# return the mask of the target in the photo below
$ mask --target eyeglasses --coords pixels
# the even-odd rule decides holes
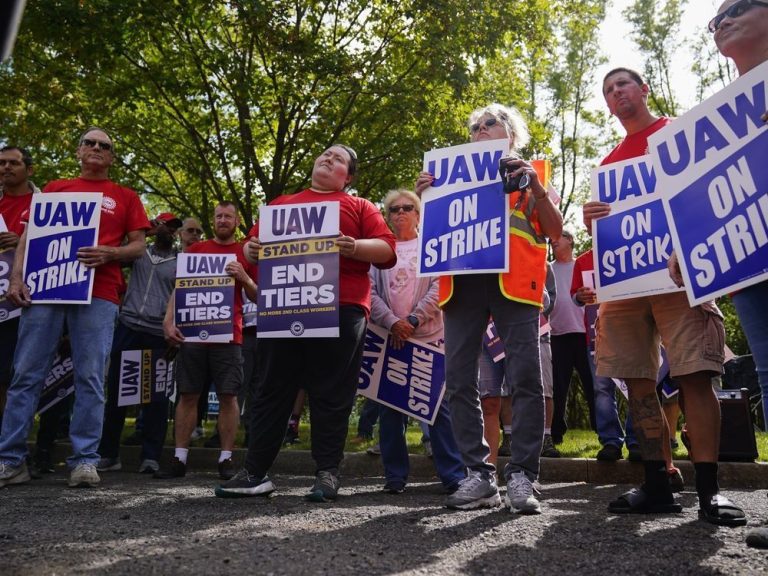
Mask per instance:
[[[415,209],[415,205],[411,204],[406,205],[390,206],[388,209],[390,214],[395,214],[401,212],[410,213]]]
[[[198,228],[190,227],[184,229],[185,233],[192,234],[201,235],[203,234],[203,230]]]
[[[481,124],[488,128],[498,123],[498,119],[494,117],[490,117],[481,123],[476,123],[471,125],[470,128],[471,133],[475,133],[480,130]]]
[[[717,32],[723,20],[726,16],[730,18],[737,18],[749,11],[752,7],[757,6],[768,7],[768,2],[757,0],[739,0],[724,11],[718,14],[708,23],[708,28],[711,33]]]
[[[100,141],[91,139],[84,139],[81,141],[81,145],[87,147],[92,148],[97,147],[103,151],[110,151],[112,148],[112,144],[105,142]]]

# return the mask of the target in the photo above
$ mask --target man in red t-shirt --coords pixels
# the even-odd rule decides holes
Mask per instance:
[[[256,300],[255,267],[246,260],[243,251],[243,244],[236,241],[235,234],[240,222],[235,204],[221,201],[214,209],[214,239],[193,243],[186,249],[186,253],[211,254],[236,254],[236,260],[227,264],[225,271],[236,280],[234,302],[234,327],[233,340],[228,343],[188,343],[175,324],[175,294],[170,298],[164,322],[165,341],[180,348],[176,360],[175,371],[178,397],[175,416],[175,453],[169,470],[158,474],[160,478],[185,477],[190,438],[196,426],[198,401],[209,383],[214,384],[219,401],[220,410],[217,426],[221,444],[219,460],[219,475],[224,480],[229,480],[235,473],[231,458],[236,434],[239,423],[239,408],[237,397],[243,383],[243,373],[241,347],[242,341],[242,324],[243,290],[250,300]]]
[[[66,460],[71,471],[69,483],[72,487],[93,486],[101,482],[96,469],[104,410],[104,378],[119,305],[118,290],[122,283],[120,262],[137,259],[145,250],[145,231],[150,227],[144,208],[136,193],[111,181],[107,176],[115,158],[113,141],[104,130],[92,126],[81,135],[77,151],[81,170],[79,178],[50,182],[43,193],[77,192],[103,194],[97,246],[79,248],[76,258],[85,266],[95,270],[91,304],[32,304],[30,293],[22,278],[25,253],[26,230],[22,233],[18,246],[8,293],[11,300],[25,308],[21,315],[13,378],[8,393],[7,407],[0,435],[0,486],[25,482],[29,479],[25,458],[27,453],[26,442],[37,407],[38,400],[66,323],[71,344],[74,367],[75,400],[70,428],[73,455]]]
[[[5,225],[4,231],[0,231],[0,252],[2,256],[0,279],[0,296],[3,318],[15,307],[6,299],[7,282],[14,256],[14,252],[24,228],[21,216],[29,209],[33,192],[40,192],[28,178],[34,173],[32,158],[27,150],[12,145],[0,149],[0,215]],[[17,341],[19,318],[17,316],[0,322],[0,424],[4,408],[7,388],[10,382],[12,363]]]
[[[714,524],[741,525],[746,523],[744,511],[720,494],[717,478],[720,430],[720,413],[719,402],[712,387],[712,377],[721,373],[724,359],[724,331],[722,315],[713,301],[691,308],[684,291],[602,303],[599,307],[595,358],[598,376],[624,378],[628,387],[630,412],[644,461],[645,481],[641,487],[628,492],[609,504],[609,511],[616,513],[642,513],[681,512],[681,506],[674,502],[665,462],[669,457],[669,430],[656,394],[656,378],[659,368],[659,343],[664,345],[670,365],[671,376],[679,383],[691,446],[691,459],[694,464],[701,517]],[[603,81],[603,93],[610,112],[618,118],[628,135],[601,163],[606,164],[647,154],[649,136],[669,123],[670,119],[654,117],[647,105],[648,87],[637,72],[624,68],[617,68],[607,73]],[[585,223],[591,230],[591,220],[610,214],[610,204],[595,201],[585,204],[583,211]]]

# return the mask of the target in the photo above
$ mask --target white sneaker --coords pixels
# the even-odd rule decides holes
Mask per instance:
[[[479,471],[470,470],[468,476],[459,482],[458,490],[448,496],[446,503],[448,508],[464,510],[488,507],[495,507],[499,506],[501,502],[495,478],[495,474],[484,474]]]
[[[515,512],[523,514],[541,514],[541,509],[540,504],[534,495],[534,489],[533,484],[521,470],[510,474],[507,486],[507,493],[505,497],[505,505],[509,507],[511,512]]]
[[[95,465],[88,463],[80,463],[72,470],[68,484],[71,487],[96,487],[101,481]]]
[[[158,461],[150,459],[144,459],[141,463],[138,472],[141,474],[153,474],[159,471],[160,467]]]

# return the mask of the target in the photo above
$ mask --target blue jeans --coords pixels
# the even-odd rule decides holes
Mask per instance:
[[[379,415],[379,411],[380,405],[374,401],[368,398],[366,398],[363,403],[359,416],[357,432],[358,437],[362,437],[368,439],[372,439],[374,434],[374,428]]]
[[[627,447],[636,446],[638,443],[633,433],[631,419],[628,413],[626,421],[626,434],[620,423],[615,393],[616,385],[612,379],[608,377],[596,376],[594,358],[592,354],[588,354],[590,367],[593,377],[596,421],[598,438],[602,446],[612,445],[620,448],[626,442]]]
[[[405,435],[405,431],[408,421],[408,416],[394,409],[380,405],[380,440],[381,456],[387,483],[394,482],[406,483],[409,471],[409,459]],[[449,409],[445,399],[441,404],[434,424],[429,428],[435,466],[442,484],[447,488],[453,487],[467,475],[453,434]]]
[[[110,352],[118,307],[115,303],[100,299],[93,299],[91,305],[53,304],[36,304],[23,311],[20,322],[18,342],[14,360],[14,375],[9,388],[6,410],[0,434],[0,460],[14,466],[20,465],[27,454],[26,443],[46,377],[50,369],[66,322],[69,331],[74,369],[75,400],[70,428],[70,437],[73,453],[66,461],[71,469],[80,463],[96,464],[99,460],[98,447],[101,434],[104,410],[104,381],[107,360]]]
[[[768,280],[738,291],[731,298],[744,331],[755,363],[762,394],[762,404],[766,425],[768,429]]]

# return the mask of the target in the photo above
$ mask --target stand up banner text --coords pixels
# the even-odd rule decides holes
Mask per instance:
[[[77,259],[78,248],[97,246],[102,200],[102,193],[47,193],[33,195],[27,227],[26,254],[23,277],[29,289],[33,303],[76,304],[90,304],[95,269],[83,266]]]
[[[413,340],[406,340],[400,350],[391,347],[390,333],[384,328],[369,323],[365,341],[362,364],[358,386],[358,393],[430,425],[434,423],[445,389],[445,373],[444,354],[440,349],[428,344]]]
[[[665,191],[664,204],[671,226],[673,241],[684,279],[689,302],[694,305],[765,280],[768,275],[768,127],[760,117],[768,108],[768,61],[740,77],[730,85],[650,137],[649,144],[660,189]]]
[[[175,298],[175,323],[187,342],[229,342],[233,339],[235,280],[225,272],[226,265],[237,258],[234,254],[195,254],[179,253],[177,259],[177,266]]]
[[[441,274],[468,274],[508,270],[508,203],[499,174],[499,160],[508,155],[508,140],[500,139],[433,150],[425,153],[423,170],[431,173],[435,178],[431,187],[423,192],[420,226],[418,276],[431,276]]]
[[[7,297],[7,293],[9,286],[11,273],[16,251],[15,249],[8,249],[0,251],[0,323],[20,315],[21,310],[12,303]]]
[[[147,349],[123,351],[120,360],[118,406],[127,406],[143,404],[164,400],[173,394],[174,389],[173,362],[166,360],[166,350],[156,350]]]
[[[339,337],[339,253],[335,241],[339,234],[339,202],[321,202],[315,203],[268,206],[260,208],[259,237],[262,247],[259,260],[258,323],[259,337],[285,338],[302,337]]]
[[[672,240],[660,192],[658,194],[651,156],[643,156],[598,167],[592,171],[592,199],[611,203],[611,215],[593,221],[594,262],[597,298],[601,302],[680,291],[671,280],[666,265],[672,251]]]

